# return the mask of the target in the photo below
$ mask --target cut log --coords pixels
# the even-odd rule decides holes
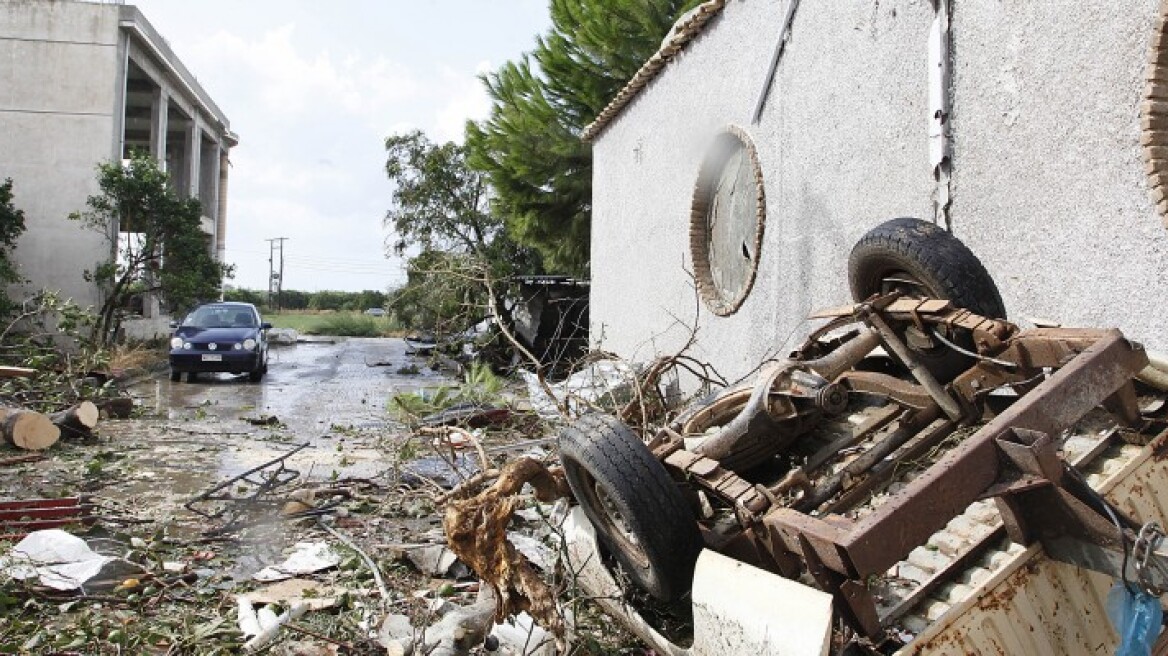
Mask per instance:
[[[98,407],[90,401],[83,401],[73,407],[50,415],[51,422],[62,431],[62,435],[68,437],[82,437],[91,435],[98,422],[100,413]]]
[[[114,419],[127,419],[131,417],[134,407],[134,400],[129,397],[118,397],[98,401],[97,404],[101,416]]]
[[[41,450],[49,447],[56,443],[60,436],[60,431],[48,416],[29,410],[10,408],[0,408],[0,436],[9,443],[19,448],[29,450]]]
[[[0,366],[0,377],[5,378],[27,378],[31,377],[36,373],[35,369],[21,367],[7,366]]]

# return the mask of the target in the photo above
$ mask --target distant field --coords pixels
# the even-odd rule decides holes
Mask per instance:
[[[388,318],[368,316],[360,312],[292,312],[272,313],[263,314],[265,320],[277,328],[291,328],[303,334],[352,336],[390,336],[400,333]]]

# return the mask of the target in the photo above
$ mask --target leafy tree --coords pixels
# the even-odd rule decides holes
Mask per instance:
[[[502,231],[503,223],[490,212],[486,176],[469,168],[466,163],[466,148],[455,143],[434,144],[419,130],[404,134],[387,137],[385,144],[387,153],[386,174],[395,185],[392,208],[387,212],[386,222],[398,237],[393,249],[400,255],[411,245],[427,250],[483,254],[490,244]]]
[[[11,258],[11,252],[15,247],[16,241],[25,230],[24,213],[14,205],[12,189],[13,185],[11,179],[6,179],[0,186],[0,317],[6,317],[13,311],[14,307],[4,290],[5,286],[24,281]]]
[[[250,303],[258,307],[263,305],[266,299],[266,292],[262,292],[248,289],[236,288],[224,290],[223,295],[223,300],[228,301]]]
[[[472,258],[464,254],[435,250],[425,250],[407,262],[407,283],[391,294],[388,303],[391,318],[405,327],[441,334],[462,330],[485,314],[482,308],[486,305],[485,288],[481,283]]]
[[[127,165],[115,162],[98,165],[98,181],[101,193],[88,198],[86,211],[73,213],[70,218],[106,235],[111,241],[111,252],[114,256],[86,273],[86,279],[96,282],[105,293],[95,329],[97,339],[103,344],[111,343],[122,323],[122,309],[129,304],[130,296],[137,293],[159,293],[171,309],[183,310],[199,302],[219,298],[223,277],[230,276],[231,267],[215,261],[210,252],[209,237],[200,229],[201,207],[196,198],[181,199],[168,184],[168,177],[148,155],[135,153]]]
[[[486,175],[467,166],[465,147],[451,142],[436,144],[418,131],[386,138],[387,159],[386,174],[396,185],[385,221],[398,238],[391,246],[399,255],[416,248],[418,252],[408,263],[408,284],[390,301],[403,324],[433,331],[477,321],[487,314],[488,289],[495,291],[495,307],[503,309],[502,289],[491,284],[517,273],[540,273],[541,264],[535,251],[517,245],[508,235],[502,221],[492,211]],[[500,316],[499,320],[510,323],[510,316]]]
[[[675,21],[701,0],[550,0],[551,31],[537,40],[536,48],[516,62],[509,62],[483,79],[494,102],[490,117],[481,124],[469,123],[466,130],[470,166],[487,174],[497,196],[496,206],[514,239],[539,251],[551,271],[586,276],[590,230],[592,159],[590,146],[580,141],[580,134],[659,46]]]

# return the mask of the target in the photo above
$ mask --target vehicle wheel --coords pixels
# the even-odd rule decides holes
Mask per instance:
[[[929,222],[913,218],[897,218],[881,224],[864,235],[853,248],[849,257],[849,282],[853,298],[857,303],[874,295],[900,291],[907,297],[926,297],[950,300],[957,306],[990,318],[1006,319],[1006,311],[996,284],[979,259],[959,240],[947,231]],[[923,364],[941,383],[947,383],[971,365],[971,359],[943,344],[933,336],[908,327],[901,337]],[[974,348],[969,334],[946,334],[939,328],[946,339],[968,350]]]
[[[901,290],[908,296],[925,296],[949,300],[958,306],[990,318],[1006,319],[1006,311],[995,283],[979,259],[959,240],[947,231],[929,222],[913,218],[897,218],[881,224],[864,235],[853,248],[849,257],[849,282],[853,297],[858,303],[875,294]]]
[[[248,373],[249,381],[254,382],[260,382],[264,375],[264,371],[261,367],[261,369],[254,370]]]
[[[601,414],[585,415],[560,433],[559,442],[566,477],[576,497],[600,538],[634,582],[654,597],[666,601],[677,599],[690,589],[696,560],[702,548],[702,541],[693,512],[675,483],[663,466],[632,431],[613,417]]]
[[[179,382],[181,379],[181,372],[172,370],[170,373],[170,380],[173,382]]]
[[[188,383],[192,383],[196,382],[197,376],[196,372],[188,372],[187,375],[187,381]]]

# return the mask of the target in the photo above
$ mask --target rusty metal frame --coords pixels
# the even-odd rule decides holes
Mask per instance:
[[[1140,422],[1131,379],[1149,362],[1143,350],[1116,330],[1037,329],[1019,333],[1012,324],[973,315],[941,301],[921,301],[884,297],[856,306],[828,310],[816,316],[837,325],[849,315],[874,327],[903,360],[912,360],[887,321],[941,324],[971,332],[981,360],[946,386],[914,372],[919,385],[898,381],[891,386],[878,375],[848,372],[831,380],[857,391],[882,392],[905,409],[896,428],[873,447],[880,458],[858,458],[844,477],[869,476],[853,489],[827,484],[813,490],[803,481],[804,497],[784,506],[774,495],[776,489],[752,485],[710,458],[684,450],[677,439],[658,440],[655,454],[680,480],[685,479],[733,505],[744,532],[725,544],[757,565],[777,569],[786,576],[806,570],[821,588],[836,595],[839,615],[861,633],[876,639],[882,631],[874,599],[863,582],[868,576],[883,573],[980,498],[996,496],[1011,538],[1026,544],[1042,538],[1056,557],[1083,559],[1085,551],[1098,562],[1110,563],[1123,539],[1092,498],[1090,489],[1074,480],[1053,449],[1051,439],[1079,422],[1090,411],[1101,404],[1126,426]],[[867,516],[855,521],[829,511],[842,506],[836,496],[854,497],[888,478],[881,467],[889,454],[913,452],[950,434],[956,426],[982,417],[981,402],[992,388],[1013,387],[1022,397],[958,445]],[[799,349],[804,358],[815,355],[810,343]],[[1068,541],[1068,527],[1086,538]],[[1137,529],[1126,519],[1122,531]]]

